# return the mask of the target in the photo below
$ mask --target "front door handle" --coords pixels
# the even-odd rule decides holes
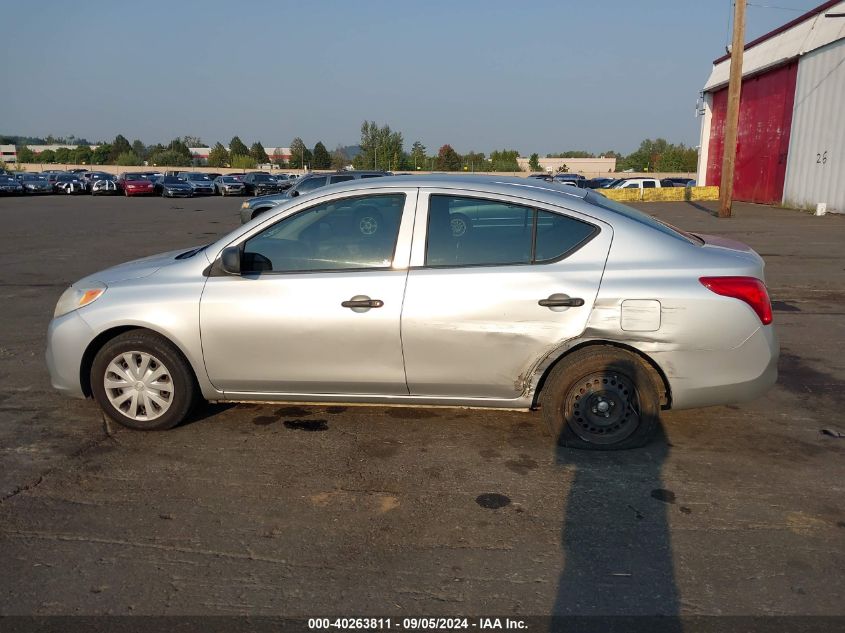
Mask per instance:
[[[364,312],[372,308],[378,308],[383,307],[384,303],[382,300],[376,299],[372,299],[365,295],[357,295],[348,300],[341,302],[342,307],[351,309],[356,312]]]
[[[582,298],[575,298],[560,294],[554,294],[546,299],[543,299],[538,302],[540,306],[552,308],[557,307],[578,307],[583,306],[585,302]]]

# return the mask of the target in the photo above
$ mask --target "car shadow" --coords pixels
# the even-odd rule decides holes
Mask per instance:
[[[668,515],[670,511],[690,512],[688,508],[676,506],[674,493],[667,489],[662,479],[662,469],[670,448],[661,424],[653,441],[643,448],[612,452],[596,452],[557,448],[556,465],[574,473],[565,507],[561,537],[565,561],[559,578],[550,631],[572,630],[573,623],[587,624],[590,631],[596,625],[605,630],[617,630],[613,626],[622,626],[625,630],[682,631],[679,615],[679,594],[675,578]]]
[[[213,403],[202,400],[194,409],[191,413],[178,427],[184,427],[199,422],[209,420],[236,406],[236,403]]]

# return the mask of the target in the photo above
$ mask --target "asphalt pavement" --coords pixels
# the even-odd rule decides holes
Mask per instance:
[[[51,390],[44,360],[45,334],[56,300],[68,283],[104,267],[153,253],[205,243],[237,226],[239,199],[203,198],[177,200],[46,196],[0,200],[0,614],[182,614],[326,616],[621,614],[702,615],[845,615],[845,440],[833,436],[845,430],[845,218],[737,203],[734,219],[717,220],[711,203],[652,203],[639,207],[688,230],[744,240],[764,256],[782,350],[779,383],[767,395],[749,404],[664,413],[661,438],[641,450],[605,454],[558,449],[544,433],[539,414],[453,409],[278,405],[207,405],[185,426],[164,433],[136,433],[105,422],[94,402],[63,399]]]

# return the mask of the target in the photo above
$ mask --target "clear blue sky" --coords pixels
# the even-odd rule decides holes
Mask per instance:
[[[513,148],[525,155],[574,149],[632,151],[643,138],[661,136],[671,141],[698,145],[698,124],[693,105],[715,58],[725,51],[731,0],[449,1],[188,0],[129,2],[105,0],[70,2],[43,0],[4,3],[0,58],[0,134],[75,136],[111,141],[117,133],[152,144],[190,133],[209,143],[239,135],[248,144],[258,139],[268,146],[287,145],[298,135],[310,146],[320,139],[330,148],[359,142],[361,121],[372,120],[403,132],[406,148],[419,138],[431,153],[447,142],[460,152]],[[796,12],[749,6],[747,41],[800,15]],[[762,0],[758,3],[807,11],[822,0]]]

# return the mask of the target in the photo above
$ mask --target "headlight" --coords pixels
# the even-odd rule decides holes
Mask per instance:
[[[106,291],[107,287],[105,284],[98,282],[92,282],[81,287],[71,286],[62,294],[57,303],[54,313],[54,318],[64,315],[91,303],[97,299]]]

